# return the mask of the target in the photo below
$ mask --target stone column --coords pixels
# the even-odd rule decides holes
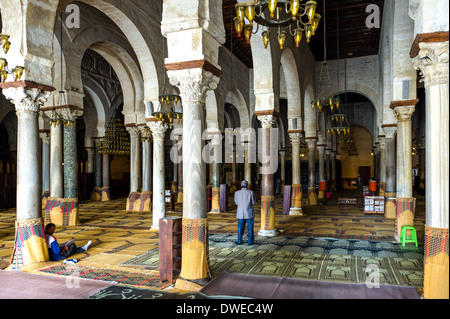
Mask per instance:
[[[62,164],[63,158],[63,122],[58,119],[52,119],[50,126],[50,133],[51,137],[50,152],[50,197],[57,198],[64,198],[63,168]]]
[[[50,190],[50,134],[47,132],[40,132],[40,136],[42,143],[42,193],[48,195],[48,194]]]
[[[292,186],[291,193],[292,191],[291,200],[291,207],[288,215],[303,215],[301,203],[302,194],[301,177],[300,152],[301,135],[300,131],[295,133],[289,133],[290,141],[291,139],[292,152],[291,156],[292,160]]]
[[[397,125],[393,124],[386,124],[381,126],[385,133],[385,159],[384,157],[385,165],[386,184],[385,191],[385,218],[395,219],[396,214],[396,207],[395,203],[396,193],[396,156],[395,137],[397,129]]]
[[[275,211],[274,188],[274,173],[270,171],[270,161],[263,161],[262,160],[261,177],[261,228],[257,234],[261,236],[272,237],[278,235],[275,226]],[[275,122],[274,115],[261,115],[256,117],[262,123],[262,143],[261,154],[268,154],[271,149],[271,129],[274,122]],[[278,154],[276,154],[276,158],[278,159]]]
[[[110,189],[110,155],[105,153],[103,153],[102,158],[102,188],[101,201],[109,201],[111,200]]]
[[[130,126],[126,128],[130,135],[130,141],[131,145],[130,152],[130,193],[135,193],[139,192],[140,188],[141,157],[140,148],[140,129],[136,126]]]
[[[336,155],[337,151],[333,150],[332,152],[331,150],[331,171],[332,169],[331,176],[331,185],[330,190],[333,192],[337,191],[336,190]]]
[[[286,151],[282,150],[279,151],[280,157],[280,163],[281,183],[281,189],[282,193],[284,191],[285,179],[285,159]]]
[[[251,145],[252,142],[247,142],[246,144],[245,142],[244,158],[245,156],[244,171],[244,178],[247,182],[248,180],[248,188],[251,189],[252,180],[251,173],[251,165],[253,161],[251,159],[252,155],[251,154],[252,150]]]
[[[183,150],[182,145],[183,139],[182,141],[182,136],[178,136],[178,143],[180,146],[179,152],[178,157],[179,155],[178,172],[178,176],[177,195],[177,203],[183,203]]]
[[[152,169],[153,163],[152,159],[151,138],[151,131],[148,127],[144,127],[146,128],[141,129],[142,143],[142,192],[152,192]]]
[[[380,150],[379,163],[379,185],[378,192],[379,196],[383,196],[385,195],[386,183],[386,151],[385,153],[386,146],[385,139],[385,135],[379,135],[378,137]]]
[[[95,181],[93,193],[91,197],[91,201],[99,201],[101,200],[102,192],[102,155],[100,151],[101,145],[101,139],[100,137],[96,137],[92,139],[95,146],[95,168],[94,166]]]
[[[415,109],[415,105],[419,100],[410,100],[408,101],[400,101],[392,102],[391,106],[398,121],[397,124],[397,137],[396,176],[396,222],[395,233],[394,235],[397,240],[400,240],[400,233],[402,225],[414,225],[415,204],[415,200],[412,196],[413,187],[412,186],[412,146],[411,117]]]
[[[317,139],[314,137],[315,138],[310,138],[306,137],[306,141],[308,145],[309,152],[308,157],[308,175],[309,179],[308,194],[308,205],[317,205],[316,185],[315,164],[315,148],[317,143]]]
[[[17,204],[16,209],[17,219],[15,224],[16,232],[12,261],[10,269],[19,269],[24,266],[37,262],[47,261],[49,257],[44,231],[44,224],[42,216],[42,187],[41,164],[41,152],[39,138],[39,127],[38,118],[41,105],[46,101],[52,88],[41,86],[26,81],[12,82],[20,86],[11,88],[10,83],[2,83],[0,87],[7,100],[9,100],[14,104],[18,120],[17,129]]]
[[[326,156],[326,178],[327,192],[331,191],[330,190],[331,178],[331,149],[327,149],[325,150]]]
[[[211,72],[204,70],[200,67],[196,68],[179,70],[179,65],[173,70],[166,66],[169,70],[168,74],[171,84],[179,88],[183,106],[183,184],[185,191],[183,195],[183,228],[181,273],[179,277],[180,283],[192,282],[200,284],[211,278],[208,256],[208,223],[206,207],[206,166],[202,159],[202,152],[204,144],[202,137],[205,120],[204,109],[207,89],[216,89],[219,79],[220,71],[211,64],[210,68]]]
[[[319,160],[319,181],[325,181],[325,175],[324,177],[325,171],[324,154],[325,152],[326,144],[320,144],[318,145],[317,145]],[[318,199],[324,199],[325,197],[325,191],[319,188],[318,195]]]
[[[95,169],[95,147],[85,147],[85,151],[86,149],[88,159],[87,164],[87,173],[94,173]]]
[[[449,299],[449,293],[449,172],[449,51],[448,30],[445,39],[440,42],[420,42],[417,56],[412,55],[414,68],[421,70],[425,86],[426,104],[425,108],[426,118],[425,128],[426,178],[426,211],[424,249],[425,253],[424,260],[424,299]]]
[[[153,213],[153,222],[151,229],[159,230],[159,221],[161,218],[165,218],[166,214],[165,203],[165,148],[164,150],[165,133],[169,127],[168,124],[158,121],[147,122],[147,124],[152,133],[153,139]]]
[[[69,117],[64,119],[64,130],[63,139],[64,149],[63,153],[64,161],[64,199],[78,199],[78,183],[77,160],[76,121],[73,117]]]
[[[213,151],[213,158],[211,164],[212,171],[211,169],[212,192],[212,196],[211,209],[210,213],[220,213],[220,164],[222,160],[222,152],[217,151],[222,148],[221,141],[222,137],[219,131],[219,134],[211,134],[211,140]]]

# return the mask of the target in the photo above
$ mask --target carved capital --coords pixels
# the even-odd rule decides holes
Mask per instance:
[[[273,128],[272,127],[272,126],[275,122],[275,120],[274,115],[260,115],[262,116],[257,116],[257,118],[261,123],[263,129]]]
[[[444,42],[425,42],[419,43],[419,51],[417,56],[413,60],[413,67],[419,71],[423,78],[421,81],[424,82],[426,87],[436,85],[449,83],[449,41]]]
[[[317,139],[315,138],[306,138],[306,142],[308,146],[308,147],[310,150],[315,148],[317,143]]]
[[[301,133],[289,133],[289,135],[291,142],[292,145],[300,145],[301,141]]]
[[[39,135],[42,141],[42,143],[47,144],[51,143],[50,142],[50,134],[47,132],[40,132]]]
[[[25,112],[30,112],[38,114],[40,108],[47,100],[51,92],[43,90],[39,88],[30,88],[22,86],[20,87],[11,87],[3,89],[3,93],[7,100],[10,100],[15,106],[16,111],[18,115],[19,115]]]
[[[127,127],[126,128],[126,129],[129,133],[131,138],[139,138],[140,136],[140,129],[136,126],[129,126]]]
[[[169,127],[169,125],[160,121],[154,121],[152,122],[148,122],[147,124],[150,129],[152,133],[153,139],[159,141],[163,141],[165,137],[165,133]]]
[[[398,121],[399,122],[406,122],[411,121],[411,118],[415,110],[415,106],[413,105],[411,106],[398,106],[394,108],[394,114]]]
[[[397,127],[396,125],[394,126],[382,126],[382,128],[385,134],[385,139],[393,139],[395,136],[397,131]]]
[[[189,102],[198,103],[205,103],[207,90],[211,89],[212,90],[216,89],[220,79],[211,72],[198,68],[193,69],[189,69],[169,71],[167,72],[171,84],[179,88],[181,97],[183,103]]]

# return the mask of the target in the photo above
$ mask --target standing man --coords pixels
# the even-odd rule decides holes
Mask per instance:
[[[238,239],[237,243],[238,245],[242,244],[242,238],[245,231],[245,225],[247,222],[248,234],[248,245],[254,245],[254,233],[253,229],[254,223],[254,211],[253,206],[256,202],[256,200],[253,191],[247,189],[248,185],[248,182],[244,180],[241,184],[241,190],[235,192],[234,197],[235,203],[237,206],[238,230]]]

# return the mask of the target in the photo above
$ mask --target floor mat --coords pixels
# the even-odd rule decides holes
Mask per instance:
[[[293,279],[289,278],[271,277],[252,276],[223,272],[206,285],[200,292],[210,296],[217,295],[229,295],[242,296],[259,299],[420,299],[415,287],[389,286],[380,285],[378,288],[370,288],[363,284],[354,284]]]

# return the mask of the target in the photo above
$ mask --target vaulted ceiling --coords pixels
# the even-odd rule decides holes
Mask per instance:
[[[331,60],[379,54],[378,53],[381,29],[381,25],[384,0],[325,0],[316,0],[317,4],[316,12],[322,16],[318,29],[315,34],[311,39],[309,46],[316,61],[323,61],[326,53],[326,60]],[[235,55],[249,67],[252,68],[251,47],[246,41],[244,37],[238,38],[234,26],[233,18],[236,16],[235,8],[236,0],[223,0],[223,16],[226,32],[226,41],[225,46],[231,50],[231,46]],[[380,15],[380,28],[368,28],[366,25],[366,20],[372,11],[366,12],[366,7],[371,4],[378,6]],[[324,21],[326,28],[324,31]],[[326,40],[324,43],[324,34]],[[232,36],[233,42],[230,41]]]

